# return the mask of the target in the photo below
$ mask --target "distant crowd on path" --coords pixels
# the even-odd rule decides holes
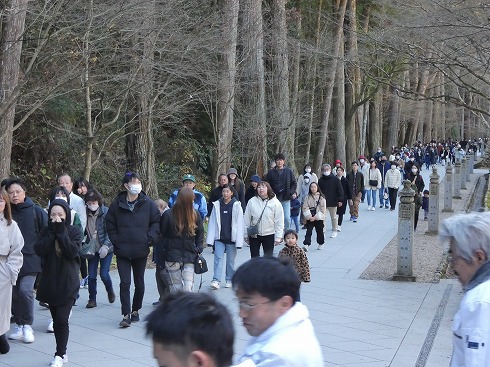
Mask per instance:
[[[111,304],[116,298],[109,272],[114,255],[120,279],[119,290],[122,319],[118,325],[124,329],[139,321],[145,288],[144,275],[151,246],[154,246],[153,259],[157,266],[155,277],[160,297],[153,305],[158,306],[168,294],[194,291],[194,263],[206,244],[214,250],[212,289],[220,289],[225,266],[225,288],[235,288],[235,251],[245,245],[249,246],[251,258],[272,258],[275,246],[285,244],[278,257],[289,260],[301,283],[310,281],[307,253],[312,243],[314,228],[318,251],[325,247],[325,220],[329,214],[333,240],[342,230],[343,219],[348,205],[351,222],[359,220],[360,205],[367,199],[367,211],[375,211],[379,196],[379,207],[395,211],[397,194],[403,179],[409,179],[416,194],[415,229],[417,225],[419,208],[428,208],[427,197],[422,197],[425,184],[420,173],[423,165],[442,164],[459,159],[470,151],[483,151],[487,141],[481,139],[469,142],[418,143],[411,147],[392,148],[389,157],[379,148],[370,159],[361,154],[347,171],[339,159],[332,165],[323,163],[319,176],[313,172],[310,164],[306,164],[298,178],[286,164],[286,157],[280,153],[275,156],[274,164],[263,178],[252,174],[248,188],[233,167],[219,176],[219,186],[212,190],[209,201],[196,188],[196,177],[190,173],[182,176],[182,186],[173,192],[167,203],[160,199],[153,200],[144,193],[140,176],[129,171],[122,179],[121,191],[107,208],[104,204],[104,199],[90,183],[82,178],[75,181],[67,174],[60,175],[50,194],[47,210],[35,204],[26,194],[26,185],[21,179],[13,177],[2,181],[1,222],[9,224],[6,230],[9,249],[4,245],[0,258],[11,269],[4,275],[1,292],[9,299],[0,332],[0,351],[8,352],[9,345],[5,334],[10,327],[5,318],[11,316],[16,325],[8,339],[32,343],[35,339],[32,329],[34,298],[50,310],[52,319],[47,328],[56,338],[56,352],[50,366],[58,367],[67,362],[66,348],[69,336],[69,319],[80,289],[88,286],[89,298],[86,308],[97,308],[97,276],[98,270]],[[299,224],[306,230],[302,250],[298,245]],[[130,293],[132,274],[135,283],[133,299]],[[204,221],[209,223],[206,238],[204,231]],[[300,300],[299,291],[292,304]]]

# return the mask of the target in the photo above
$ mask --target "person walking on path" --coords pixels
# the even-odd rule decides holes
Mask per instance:
[[[244,224],[243,213],[240,202],[234,197],[233,188],[229,185],[225,185],[222,189],[222,199],[213,202],[213,210],[209,222],[206,242],[209,246],[214,245],[214,272],[211,284],[211,289],[219,289],[221,284],[223,265],[223,259],[226,252],[225,288],[231,288],[232,285],[231,280],[235,271],[235,260],[238,248],[242,248],[244,240]]]
[[[311,243],[313,228],[316,230],[317,238],[318,250],[323,250],[325,241],[324,234],[324,221],[326,217],[326,212],[327,210],[325,197],[319,188],[318,184],[314,182],[310,184],[310,189],[309,194],[303,203],[302,210],[304,215],[306,227],[306,233],[304,241],[304,251],[307,252]]]
[[[374,211],[376,206],[376,195],[382,184],[382,177],[380,171],[377,167],[376,161],[373,159],[370,163],[370,168],[368,172],[365,176],[365,183],[366,193],[368,204],[368,211]],[[372,206],[371,204],[372,201]]]
[[[5,334],[10,328],[10,324],[12,292],[12,286],[16,284],[17,280],[23,261],[22,249],[24,245],[24,240],[17,223],[13,221],[9,199],[7,192],[2,188],[0,191],[0,308],[2,311],[0,314],[0,354],[7,354],[10,348],[7,338]]]
[[[341,228],[343,221],[343,217],[346,211],[348,202],[350,206],[353,204],[352,197],[352,192],[350,188],[348,180],[345,176],[345,172],[343,167],[339,166],[336,170],[337,170],[337,176],[341,183],[344,194],[342,205],[337,207],[337,222],[338,224],[337,231],[341,233]]]
[[[319,190],[324,196],[326,200],[326,207],[329,213],[331,219],[332,231],[331,238],[337,237],[338,224],[337,219],[337,208],[343,205],[344,194],[340,180],[336,176],[332,174],[331,167],[329,164],[324,164],[322,167],[322,176],[319,180],[318,184]]]
[[[116,256],[118,273],[120,278],[120,299],[123,318],[119,325],[121,327],[129,327],[131,323],[139,321],[139,311],[142,305],[145,289],[144,275],[150,246],[158,240],[158,234],[160,219],[160,213],[154,202],[143,191],[140,177],[137,173],[127,172],[122,181],[123,191],[113,200],[106,215],[106,228]],[[131,276],[132,270],[135,288],[132,304],[130,298]]]
[[[458,215],[445,219],[439,229],[439,238],[448,250],[448,260],[463,287],[465,293],[453,321],[452,327],[453,335],[453,350],[450,367],[490,366],[490,349],[488,345],[490,339],[490,212]]]
[[[419,213],[422,206],[422,194],[425,184],[422,176],[419,171],[418,167],[414,165],[411,170],[410,174],[407,178],[411,183],[411,187],[415,192],[414,202],[415,202],[414,225],[414,230],[416,230],[419,218]]]
[[[266,179],[283,208],[284,218],[284,229],[290,229],[290,200],[293,192],[295,192],[297,187],[297,182],[291,169],[285,166],[285,155],[279,152],[275,157],[275,167],[270,170],[267,174]]]
[[[259,182],[261,182],[260,176],[256,175],[252,175],[250,179],[250,185],[247,189],[245,193],[245,203],[248,204],[248,201],[253,197],[257,195],[257,187]]]
[[[239,178],[238,172],[235,167],[234,169],[233,167],[228,170],[227,175],[229,182],[230,187],[234,189],[236,191],[234,194],[235,199],[239,201],[242,206],[242,210],[244,213],[246,205],[245,198],[245,185],[243,181]]]
[[[357,222],[359,215],[359,204],[361,200],[364,191],[364,178],[363,174],[359,170],[359,166],[355,160],[351,165],[352,169],[347,175],[347,179],[352,195],[352,205],[349,205],[350,209],[350,218],[353,222]]]
[[[49,220],[48,225],[42,229],[35,245],[35,251],[43,259],[43,267],[36,295],[37,300],[49,304],[49,308],[53,321],[54,332],[56,341],[56,351],[50,367],[61,367],[68,361],[66,353],[69,336],[69,317],[79,291],[79,274],[80,262],[79,253],[82,241],[82,232],[79,227],[71,225],[71,210],[66,201],[59,199],[55,199],[50,204],[48,211]]]
[[[263,247],[264,256],[269,257],[273,256],[274,246],[278,245],[282,242],[284,227],[284,214],[282,205],[276,197],[269,183],[263,181],[258,184],[257,191],[257,195],[248,202],[244,215],[245,233],[246,237],[245,241],[249,243],[251,257],[256,257],[260,256],[260,247]],[[256,234],[250,234],[249,228],[254,227],[257,229]]]
[[[366,180],[366,177],[368,173],[370,168],[370,164],[366,161],[366,157],[364,155],[360,155],[358,159],[359,159],[359,170],[363,175],[364,179]],[[367,185],[366,181],[364,183],[364,191],[362,192],[361,203],[364,203],[366,196]]]
[[[190,174],[185,174],[182,178],[182,187],[186,187],[191,189],[194,193],[194,201],[193,205],[195,209],[199,212],[202,220],[204,220],[208,212],[206,200],[204,195],[199,191],[195,189],[196,183],[196,179],[194,175]],[[180,189],[176,189],[171,195],[169,199],[168,204],[169,208],[171,208],[175,205]]]
[[[198,211],[194,209],[194,193],[190,187],[183,187],[179,192],[177,199],[171,210],[167,210],[161,217],[160,226],[160,233],[163,239],[162,243],[163,247],[158,244],[156,249],[157,253],[156,259],[163,258],[157,254],[163,254],[164,263],[160,262],[160,266],[166,269],[170,291],[173,292],[180,290],[192,292],[194,283],[194,261],[197,255],[203,252],[204,232],[203,222]]]
[[[302,282],[310,282],[311,280],[310,269],[308,259],[305,253],[298,245],[298,234],[293,230],[289,230],[285,232],[284,239],[285,244],[284,248],[279,251],[278,256],[279,259],[287,259],[291,262],[295,269]]]
[[[389,200],[389,196],[384,194],[388,194],[388,191],[386,183],[386,175],[387,173],[390,169],[391,165],[387,160],[386,156],[384,155],[383,155],[380,160],[380,161],[377,165],[378,168],[381,174],[382,179],[381,180],[381,186],[379,190],[379,194],[380,208],[384,208],[387,209],[389,208],[388,204]]]
[[[387,188],[388,192],[389,199],[390,205],[390,210],[394,212],[395,208],[397,199],[397,195],[401,180],[401,174],[397,166],[398,166],[397,162],[392,162],[390,169],[386,174],[385,179],[385,184]]]

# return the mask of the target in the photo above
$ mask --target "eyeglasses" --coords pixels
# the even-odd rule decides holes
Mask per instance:
[[[459,255],[455,256],[450,255],[446,258],[448,259],[448,263],[454,263],[459,259],[463,257]]]
[[[265,302],[254,304],[250,304],[247,302],[243,300],[238,300],[237,298],[238,304],[240,309],[244,311],[249,312],[254,309],[260,306],[276,302],[275,300],[270,300]]]

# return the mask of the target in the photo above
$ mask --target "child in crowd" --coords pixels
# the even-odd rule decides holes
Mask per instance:
[[[299,232],[299,220],[301,204],[297,197],[297,195],[295,191],[292,195],[292,199],[290,201],[290,206],[291,210],[290,215],[290,219],[291,223],[294,223],[296,231],[297,232]]]
[[[169,209],[168,204],[167,202],[159,198],[157,199],[155,199],[154,202],[158,208],[160,212],[160,214],[162,214],[167,210]]]
[[[296,231],[292,230],[287,230],[284,234],[285,247],[281,249],[278,255],[278,258],[288,258],[296,270],[302,282],[310,282],[310,271],[309,266],[308,259],[305,253],[297,244],[298,239],[298,235]]]
[[[424,220],[426,221],[428,220],[429,204],[429,190],[424,190],[423,193],[422,204],[422,208],[424,211]]]

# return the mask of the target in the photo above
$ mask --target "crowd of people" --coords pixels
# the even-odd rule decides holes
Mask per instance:
[[[361,204],[367,201],[367,211],[373,211],[378,207],[395,211],[398,190],[403,180],[410,180],[416,193],[414,229],[417,227],[419,208],[429,208],[420,170],[434,164],[443,164],[460,158],[470,150],[484,149],[486,141],[473,142],[416,144],[412,147],[393,148],[388,156],[380,148],[368,159],[362,154],[346,168],[339,159],[333,165],[323,164],[318,176],[307,163],[298,178],[286,163],[286,157],[280,153],[275,155],[273,167],[262,177],[252,174],[248,188],[234,167],[218,176],[218,186],[212,190],[208,199],[196,189],[196,177],[189,173],[182,176],[182,186],[173,191],[168,201],[150,198],[143,190],[141,177],[135,172],[126,172],[121,183],[121,191],[107,207],[101,194],[88,181],[81,178],[74,182],[68,174],[60,175],[50,193],[47,208],[43,209],[27,196],[27,186],[23,180],[13,177],[3,180],[0,198],[0,230],[3,234],[0,244],[0,260],[7,265],[0,282],[4,314],[0,320],[0,354],[9,351],[8,339],[32,343],[35,339],[33,328],[35,298],[50,311],[52,319],[46,330],[55,334],[56,351],[50,366],[59,367],[68,361],[66,350],[69,336],[69,319],[80,289],[88,287],[89,297],[86,308],[97,308],[97,279],[98,273],[105,288],[109,303],[115,303],[116,295],[109,272],[114,256],[120,280],[119,291],[122,319],[118,326],[126,328],[139,321],[145,289],[144,275],[151,246],[156,267],[155,277],[160,298],[153,304],[161,311],[180,302],[185,306],[197,302],[214,303],[184,295],[194,291],[194,263],[206,245],[214,249],[212,290],[221,288],[225,266],[224,288],[233,288],[238,298],[240,313],[253,340],[241,360],[245,367],[250,360],[258,367],[268,351],[257,357],[255,344],[271,343],[270,352],[279,361],[282,357],[274,332],[282,333],[281,327],[288,328],[288,323],[299,323],[308,340],[310,355],[300,363],[291,365],[320,366],[322,359],[306,308],[300,303],[299,283],[311,281],[307,256],[315,229],[317,249],[322,250],[325,245],[327,214],[330,219],[332,240],[342,231],[343,218],[349,208],[349,221],[358,222]],[[154,339],[156,349],[174,340],[150,322],[147,329]],[[252,260],[235,270],[236,250],[248,245]],[[282,323],[256,318],[255,309],[270,306]],[[282,244],[284,248],[278,253],[281,261],[273,262],[274,247]],[[306,231],[302,248],[297,242],[301,225]],[[269,280],[274,269],[281,273],[280,280]],[[14,331],[7,336],[9,321],[15,323]],[[82,248],[92,248],[91,256],[82,255]],[[134,282],[134,296],[130,292],[132,278]],[[230,361],[227,355],[222,364],[228,366]],[[204,222],[208,222],[207,236],[204,230]]]

